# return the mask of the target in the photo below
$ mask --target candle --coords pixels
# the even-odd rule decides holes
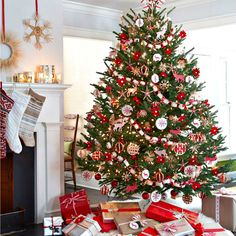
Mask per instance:
[[[62,82],[62,78],[61,74],[57,74],[56,77],[56,83],[60,84]]]

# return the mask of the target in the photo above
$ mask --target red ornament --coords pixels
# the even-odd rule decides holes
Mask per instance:
[[[138,105],[142,104],[141,103],[140,99],[136,96],[134,97],[133,98],[134,102]]]
[[[211,171],[213,175],[217,176],[219,173],[219,169],[217,167],[213,167]]]
[[[108,152],[105,152],[106,161],[109,161],[107,162],[112,161],[112,154]]]
[[[171,190],[171,198],[175,199],[177,197],[178,193],[177,191],[173,190]]]
[[[195,156],[191,157],[189,161],[189,165],[196,165],[197,163],[197,158],[198,157]]]
[[[120,39],[122,43],[124,43],[128,40],[128,36],[124,33],[122,33],[119,35],[119,39]]]
[[[184,195],[183,194],[182,199],[185,204],[189,204],[192,203],[193,199],[194,198],[190,195]]]
[[[157,182],[161,183],[164,179],[164,175],[161,170],[160,168],[155,174],[154,177],[157,181]]]
[[[198,194],[199,198],[204,199],[206,196],[207,195],[203,192],[201,192]]]
[[[87,116],[87,120],[90,121],[91,121],[92,117],[92,113],[88,113]]]
[[[96,175],[94,176],[96,180],[100,180],[101,178],[101,174],[100,173],[96,173],[98,174],[94,174]]]
[[[175,143],[173,146],[173,151],[178,155],[182,155],[186,152],[187,148],[187,145],[184,143]]]
[[[215,126],[214,125],[211,129],[211,135],[216,135],[218,132],[218,128]]]
[[[192,188],[193,190],[197,190],[197,189],[201,188],[201,184],[197,182],[193,182],[195,183],[192,183]]]
[[[181,115],[178,119],[179,122],[181,122],[186,119],[186,116],[185,115]]]
[[[134,68],[130,65],[128,65],[127,68],[128,71],[132,71],[133,69]]]
[[[163,163],[161,164],[165,163],[166,159],[164,156],[158,156],[157,159],[157,163]]]
[[[165,50],[165,52],[167,55],[171,55],[172,51],[172,49],[168,48]]]
[[[203,104],[206,104],[204,105],[209,106],[210,105],[208,100],[207,98],[204,102],[203,100]]]
[[[196,78],[200,76],[200,70],[197,68],[193,68],[192,70],[192,74],[193,74],[195,78],[196,76]]]
[[[180,32],[179,35],[180,38],[185,38],[186,36],[187,35],[185,31],[184,30]]]
[[[118,57],[114,59],[114,62],[116,66],[117,66],[121,65],[122,61],[121,58]]]
[[[106,91],[108,94],[111,93],[112,89],[112,87],[107,85],[106,87]]]
[[[109,189],[107,185],[103,185],[100,189],[101,194],[104,195],[108,195],[109,191]]]
[[[227,180],[227,178],[225,174],[223,172],[219,177],[221,183],[225,183]]]
[[[123,77],[118,79],[117,78],[117,83],[118,83],[120,87],[121,85],[121,87],[125,85],[126,81],[127,82],[125,77]]]
[[[168,76],[165,72],[161,72],[160,75],[162,77],[167,78]]]
[[[100,151],[95,151],[94,153],[93,151],[92,158],[92,159],[96,161],[100,160],[101,156],[102,156],[102,152]]]
[[[141,56],[141,52],[139,51],[138,51],[134,53],[133,57],[135,61],[138,61],[139,60]]]
[[[103,116],[102,114],[101,119],[102,124],[109,122],[108,121],[107,117],[104,115]]]
[[[142,198],[145,200],[149,199],[149,193],[145,192],[142,194]]]
[[[179,92],[176,98],[178,99],[176,100],[184,100],[186,95],[184,92],[180,92],[180,94]]]
[[[116,188],[118,185],[118,181],[117,180],[113,180],[111,183],[112,188]]]
[[[136,155],[132,155],[131,158],[131,160],[135,161],[136,159],[137,161],[137,156]]]
[[[87,142],[86,145],[87,146],[86,149],[89,150],[91,149],[92,145],[92,143],[91,142]]]
[[[160,108],[158,107],[153,107],[151,110],[152,115],[156,117],[159,116],[160,116]]]

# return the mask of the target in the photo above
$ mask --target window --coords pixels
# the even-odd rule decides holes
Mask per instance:
[[[108,56],[112,42],[110,41],[101,40],[67,36],[63,38],[64,48],[64,84],[72,84],[72,87],[65,91],[65,114],[73,114],[78,113],[82,117],[86,117],[86,112],[90,111],[93,105],[93,101],[94,97],[90,93],[93,92],[93,88],[90,84],[94,84],[98,82],[100,77],[96,72],[101,72],[105,71],[106,67],[103,62],[104,58]]]
[[[200,82],[206,81],[206,88],[201,92],[201,97],[209,99],[210,104],[215,105],[215,109],[218,110],[218,117],[219,125],[223,130],[223,134],[226,135],[226,145],[229,149],[222,155],[232,154],[236,154],[236,149],[234,144],[236,140],[236,98],[235,88],[236,84],[235,75],[236,61],[235,57],[236,51],[236,46],[234,42],[236,41],[236,25],[228,25],[226,26],[189,31],[187,39],[185,43],[186,50],[195,47],[194,53],[197,58],[198,56],[198,64],[201,70],[201,75]]]

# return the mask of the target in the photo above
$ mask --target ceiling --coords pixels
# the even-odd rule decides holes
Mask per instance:
[[[92,5],[100,6],[101,7],[110,8],[118,10],[126,10],[130,8],[137,8],[141,6],[141,0],[69,0],[69,1],[81,3]],[[168,0],[168,2],[172,2],[177,0]]]

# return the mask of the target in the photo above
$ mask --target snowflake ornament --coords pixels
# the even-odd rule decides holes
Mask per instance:
[[[24,25],[26,29],[24,37],[24,41],[29,42],[31,42],[31,38],[35,38],[35,45],[34,43],[35,48],[39,50],[42,49],[42,44],[44,43],[48,43],[52,41],[52,36],[50,32],[51,26],[50,22],[45,20],[41,20],[39,16],[37,15],[35,15],[33,19],[27,19],[23,20],[23,25]]]
[[[141,3],[145,2],[145,4],[144,8],[148,8],[152,9],[156,8],[160,8],[160,5],[166,2],[164,1],[166,0],[141,0]]]

